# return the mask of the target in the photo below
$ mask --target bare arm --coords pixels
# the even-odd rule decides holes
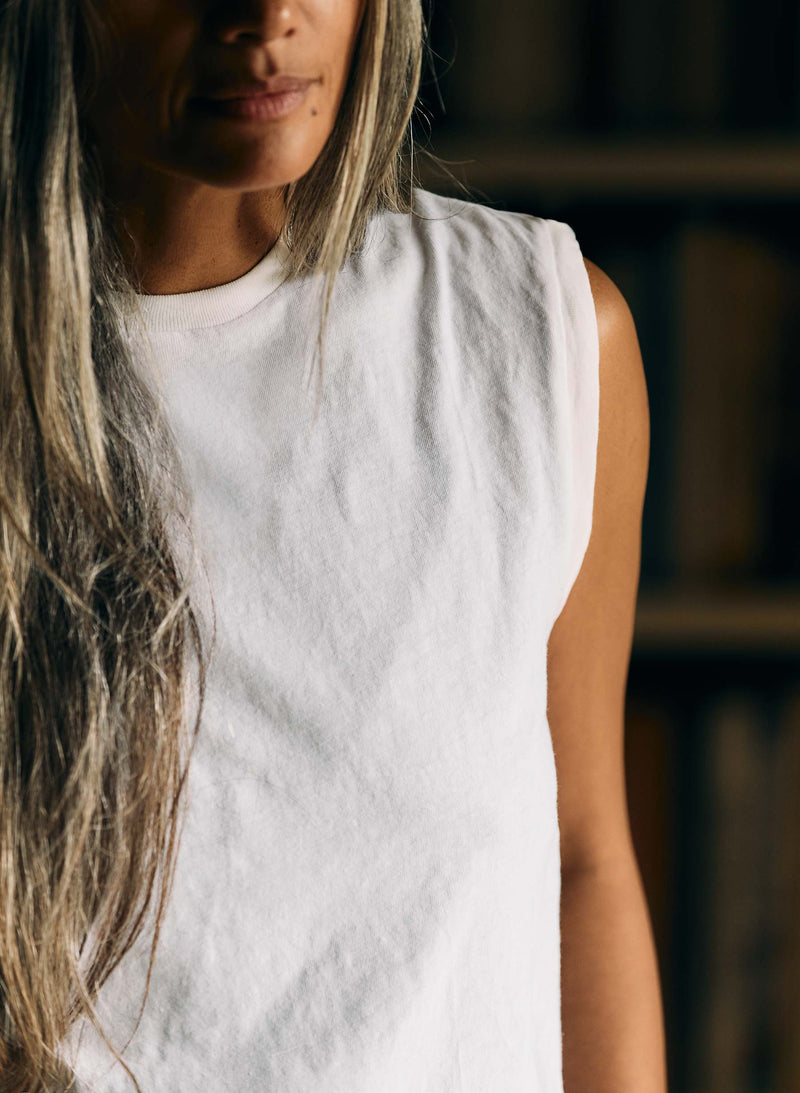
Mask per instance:
[[[630,832],[625,789],[624,750],[624,708],[640,569],[642,513],[649,460],[649,408],[642,360],[633,319],[625,299],[611,279],[592,263],[586,261],[596,308],[600,341],[600,427],[592,531],[583,565],[548,643],[548,715],[557,765],[562,867],[562,1013],[565,1093],[667,1093],[662,1005],[652,930]]]

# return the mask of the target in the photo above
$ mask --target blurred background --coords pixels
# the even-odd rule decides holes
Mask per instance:
[[[426,62],[420,101],[427,123],[413,132],[471,192],[466,194],[422,155],[415,162],[418,179],[429,190],[570,223],[582,248],[620,287],[634,315],[645,365],[651,412],[651,461],[645,505],[640,593],[628,688],[626,758],[631,823],[656,936],[666,1014],[670,1093],[800,1093],[800,360],[800,0],[424,0],[436,71]]]

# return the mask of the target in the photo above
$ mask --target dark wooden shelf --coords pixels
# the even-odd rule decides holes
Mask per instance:
[[[727,594],[681,590],[656,594],[640,594],[637,606],[633,647],[641,649],[664,649],[679,650],[684,647],[734,652],[769,651],[800,654],[800,586],[785,591],[763,590],[756,589]]]
[[[756,197],[777,196],[800,197],[800,138],[687,138],[597,139],[518,137],[487,134],[476,131],[437,136],[428,150],[447,162],[448,169],[467,186],[494,192],[519,192],[527,187],[557,192],[559,197],[581,194],[687,196],[702,194]],[[463,197],[447,176],[424,156],[415,157],[415,170],[423,187]]]

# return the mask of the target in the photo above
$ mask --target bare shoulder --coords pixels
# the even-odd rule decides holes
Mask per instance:
[[[598,329],[602,339],[603,334],[613,333],[609,328],[615,325],[634,326],[632,314],[625,298],[613,279],[593,262],[584,257],[583,261],[588,275],[598,321]]]
[[[624,751],[624,703],[634,626],[641,553],[641,523],[649,462],[650,418],[644,367],[633,315],[623,295],[612,279],[594,263],[584,258],[595,306],[600,348],[600,398],[598,446],[591,535],[582,566],[562,612],[551,631],[548,647],[548,716],[557,767],[559,819],[563,869],[582,869],[627,859],[633,854],[625,796]]]
[[[634,318],[625,297],[611,277],[593,262],[584,258],[595,306],[600,348],[600,407],[597,485],[598,491],[616,490],[618,494],[633,493],[633,501],[643,501],[649,458],[650,416],[644,364]],[[615,464],[613,460],[614,451],[626,456]]]

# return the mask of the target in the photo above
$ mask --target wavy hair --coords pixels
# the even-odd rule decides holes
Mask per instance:
[[[194,597],[190,494],[174,440],[155,395],[135,365],[132,347],[141,330],[136,285],[122,257],[121,236],[85,117],[111,49],[100,0],[0,0],[0,671],[0,1093],[35,1093],[73,1088],[74,1079],[62,1055],[64,1038],[79,1017],[89,1017],[139,1090],[135,1077],[102,1031],[95,1009],[98,991],[149,923],[153,932],[143,1010],[179,845],[188,766],[200,723],[209,655]],[[326,275],[326,298],[316,346],[321,351],[332,285],[349,252],[362,246],[368,221],[379,208],[413,213],[413,140],[411,130],[427,33],[419,0],[368,0],[335,129],[311,170],[284,188],[290,278],[308,270]],[[181,558],[175,533],[182,528],[191,550]]]

